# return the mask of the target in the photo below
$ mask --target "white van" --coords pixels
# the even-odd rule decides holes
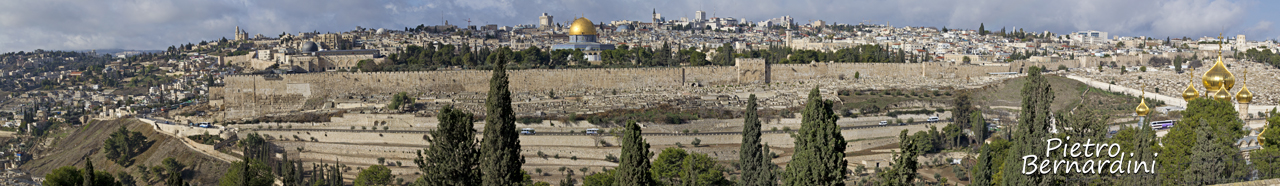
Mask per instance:
[[[929,122],[935,122],[939,121],[939,118],[935,116],[931,117],[930,117],[926,120]]]
[[[598,134],[599,129],[597,128],[590,128],[585,131],[585,134]]]
[[[888,124],[888,121],[880,121],[879,124],[880,126],[884,126]]]
[[[522,130],[521,128],[520,134],[527,135],[534,135],[535,133],[534,129],[530,128],[523,128]]]

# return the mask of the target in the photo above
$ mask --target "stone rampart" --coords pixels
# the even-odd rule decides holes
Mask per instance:
[[[857,73],[862,77],[897,78],[959,78],[985,75],[989,72],[1010,72],[1009,67],[997,66],[948,65],[944,63],[824,63],[798,64],[766,64],[760,59],[739,59],[737,66],[583,69],[551,69],[509,70],[510,89],[514,92],[543,92],[555,90],[596,90],[642,88],[663,88],[736,84],[748,84],[819,79],[851,78]],[[486,70],[461,70],[457,71],[377,72],[356,73],[336,72],[273,75],[269,76],[249,75],[235,75],[224,78],[225,85],[218,96],[222,97],[226,110],[226,118],[233,120],[259,116],[267,114],[318,108],[325,103],[335,100],[359,100],[385,98],[399,92],[419,93],[430,92],[467,92],[482,93],[487,92],[491,72]]]

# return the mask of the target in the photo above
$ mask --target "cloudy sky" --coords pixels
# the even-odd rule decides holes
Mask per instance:
[[[895,26],[926,26],[973,29],[983,22],[990,30],[1003,27],[1062,33],[1084,30],[1099,30],[1122,36],[1183,37],[1215,36],[1221,31],[1228,35],[1245,34],[1251,40],[1280,38],[1275,24],[1280,18],[1280,2],[1251,0],[1054,0],[878,0],[866,1],[844,0],[274,0],[266,1],[244,0],[0,0],[0,52],[29,51],[37,49],[54,50],[118,49],[163,49],[169,46],[233,36],[234,27],[238,26],[252,34],[275,36],[283,32],[295,33],[307,31],[336,32],[351,30],[357,27],[399,29],[420,24],[435,25],[447,20],[452,24],[465,24],[468,18],[475,24],[535,24],[539,15],[545,11],[561,22],[583,14],[597,23],[615,20],[647,20],[654,9],[668,19],[693,16],[694,11],[705,10],[709,16],[743,18],[752,22],[790,14],[798,22],[818,19],[838,23],[889,23]]]

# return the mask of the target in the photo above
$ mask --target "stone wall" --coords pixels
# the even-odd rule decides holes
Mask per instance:
[[[510,89],[515,93],[528,92],[543,92],[561,90],[599,90],[641,88],[667,88],[813,80],[814,79],[853,78],[855,74],[865,77],[892,78],[960,78],[986,75],[990,72],[1004,72],[1011,71],[1010,67],[996,66],[948,65],[951,63],[822,63],[769,65],[758,59],[739,59],[738,66],[655,68],[565,69],[509,70]],[[399,92],[419,93],[428,92],[464,92],[483,93],[488,91],[491,72],[482,70],[452,71],[382,72],[359,73],[337,72],[274,75],[270,76],[244,75],[227,76],[223,81],[227,84],[213,97],[222,97],[226,110],[226,118],[232,120],[259,116],[267,114],[316,108],[333,100],[360,100],[385,98]]]

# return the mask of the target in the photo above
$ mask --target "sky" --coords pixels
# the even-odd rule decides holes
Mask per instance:
[[[648,21],[655,10],[669,20],[677,20],[681,17],[693,18],[696,10],[706,11],[709,17],[732,17],[754,22],[789,15],[802,24],[811,20],[823,20],[829,23],[861,23],[975,29],[982,23],[990,30],[1005,28],[1039,32],[1048,31],[1061,34],[1085,30],[1105,31],[1114,36],[1185,37],[1197,38],[1225,33],[1229,37],[1243,33],[1249,41],[1280,38],[1276,23],[1280,21],[1280,1],[1243,0],[902,0],[558,0],[177,0],[0,0],[0,52],[32,51],[36,49],[53,50],[126,49],[153,50],[175,45],[233,37],[236,25],[253,35],[258,34],[274,37],[286,32],[293,34],[314,31],[323,33],[349,31],[358,27],[397,30],[422,24],[439,25],[446,20],[452,25],[466,25],[469,18],[473,25],[497,24],[505,26],[536,23],[543,12],[554,15],[557,22],[564,22],[576,16],[584,16],[598,23],[616,20]]]

